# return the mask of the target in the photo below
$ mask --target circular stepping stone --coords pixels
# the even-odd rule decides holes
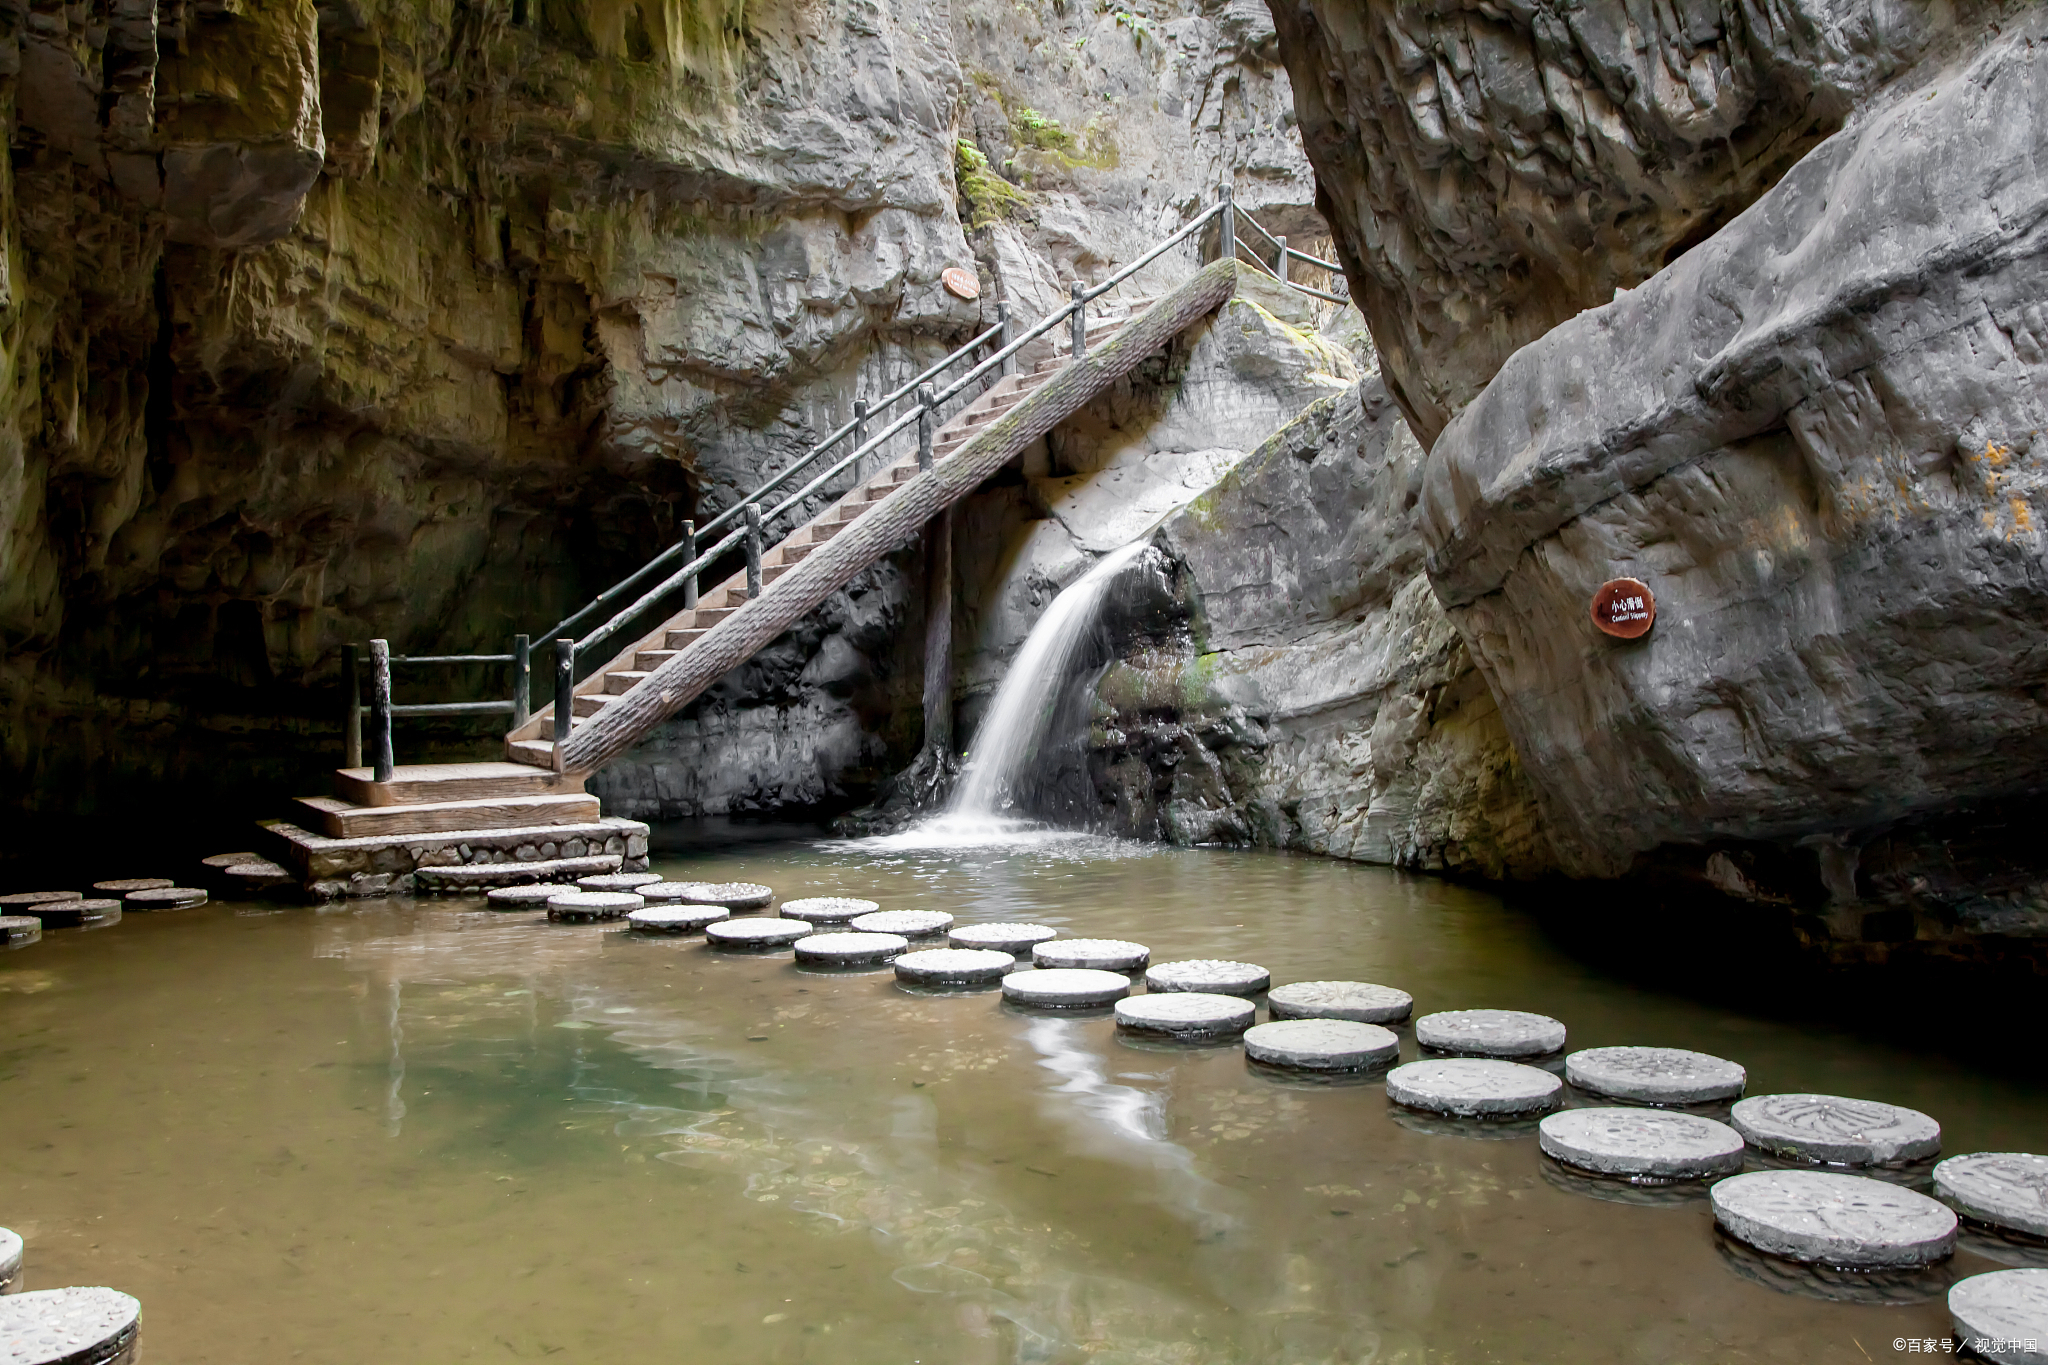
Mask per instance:
[[[764,909],[773,902],[773,890],[762,884],[687,882],[666,884],[675,890],[664,892],[664,899],[689,903],[722,905],[737,913]]]
[[[1091,969],[1027,969],[1012,972],[1001,979],[1004,998],[1012,1003],[1041,1008],[1082,1008],[1109,1005],[1129,994],[1131,982],[1123,974]]]
[[[80,899],[63,901],[38,903],[22,908],[23,913],[39,920],[45,929],[69,928],[82,926],[86,917],[83,907],[88,903]]]
[[[294,884],[297,879],[287,869],[271,861],[258,859],[229,866],[223,873],[233,892],[254,892],[275,889]]]
[[[1457,1058],[1423,1060],[1398,1067],[1389,1073],[1386,1084],[1389,1097],[1398,1104],[1428,1112],[1466,1118],[1512,1117],[1546,1112],[1558,1106],[1564,1086],[1556,1076],[1537,1068],[1500,1060]]]
[[[1255,1022],[1257,1011],[1252,1002],[1234,995],[1199,992],[1170,992],[1125,998],[1116,1002],[1115,1017],[1118,1027],[1136,1033],[1180,1039],[1214,1038],[1241,1034]]]
[[[219,871],[223,871],[230,867],[250,862],[263,861],[261,855],[251,852],[239,852],[208,856],[200,861],[203,866]]]
[[[21,908],[50,903],[83,899],[82,893],[74,891],[45,891],[41,892],[23,892],[0,895],[0,913],[14,912],[19,913]]]
[[[1058,939],[1037,945],[1031,952],[1034,965],[1041,968],[1076,969],[1128,972],[1143,970],[1149,962],[1150,950],[1144,945],[1120,940],[1082,938],[1078,939]]]
[[[1934,1192],[1964,1216],[1983,1223],[2048,1239],[2048,1157],[2023,1153],[1977,1153],[1948,1158],[1933,1169]]]
[[[1519,1011],[1481,1009],[1433,1013],[1416,1020],[1415,1032],[1418,1045],[1433,1051],[1463,1056],[1510,1058],[1537,1056],[1558,1052],[1566,1043],[1565,1025],[1547,1016]]]
[[[1194,992],[1239,996],[1255,995],[1269,988],[1271,978],[1267,969],[1249,963],[1215,960],[1186,960],[1153,966],[1146,971],[1145,982],[1150,992]]]
[[[729,918],[731,912],[722,906],[652,905],[629,911],[625,918],[632,929],[653,933],[688,934]]]
[[[955,917],[944,912],[926,911],[885,911],[860,915],[850,922],[851,927],[858,932],[899,934],[908,938],[926,937],[942,933],[952,925]]]
[[[1248,1057],[1268,1066],[1315,1071],[1362,1071],[1390,1064],[1398,1058],[1399,1040],[1393,1033],[1381,1026],[1346,1020],[1311,1019],[1270,1022],[1250,1028],[1243,1037]]]
[[[781,917],[803,920],[814,923],[843,923],[880,910],[879,903],[869,900],[847,897],[808,897],[784,902],[779,911]]]
[[[812,933],[795,943],[795,955],[799,962],[823,966],[873,965],[886,962],[905,952],[909,946],[909,939],[897,934],[851,932]]]
[[[89,900],[78,903],[85,911],[83,927],[88,930],[107,928],[120,923],[123,913],[123,902],[116,900]]]
[[[487,903],[491,909],[512,911],[545,909],[549,901],[558,896],[576,893],[576,887],[563,884],[540,883],[490,889],[486,894]]]
[[[1940,1151],[1940,1124],[1922,1112],[1882,1103],[1828,1095],[1798,1093],[1755,1096],[1733,1105],[1730,1121],[1751,1145],[1774,1155],[1807,1162],[1858,1165],[1887,1164],[1933,1157]]]
[[[1013,955],[995,950],[946,948],[924,950],[905,954],[894,961],[897,978],[907,983],[921,985],[969,985],[994,983],[1015,972],[1017,965]]]
[[[1383,1024],[1407,1019],[1412,1011],[1413,999],[1407,992],[1385,986],[1351,981],[1313,981],[1295,983],[1273,988],[1267,998],[1269,1013],[1274,1020],[1317,1018],[1340,1019],[1366,1023]]]
[[[9,949],[25,947],[39,941],[42,934],[42,921],[34,916],[8,915],[0,917],[0,947]]]
[[[1038,924],[1004,922],[969,925],[956,928],[949,932],[949,943],[958,948],[983,949],[1004,952],[1017,956],[1027,955],[1037,945],[1057,937],[1058,930]]]
[[[1608,1047],[1576,1051],[1566,1058],[1565,1073],[1569,1083],[1594,1094],[1655,1105],[1678,1105],[1704,1103],[1740,1097],[1746,1084],[1746,1070],[1738,1064],[1698,1052],[1681,1049],[1641,1047]]]
[[[141,911],[159,911],[192,908],[206,904],[208,897],[206,891],[197,888],[169,887],[130,892],[123,898],[126,909]]]
[[[0,1294],[5,1294],[18,1279],[22,1268],[23,1254],[23,1241],[19,1235],[6,1228],[0,1228]]]
[[[554,895],[546,903],[549,918],[558,922],[583,923],[618,919],[643,906],[645,902],[639,895],[628,892],[596,892],[572,891]]]
[[[624,872],[591,875],[578,878],[576,884],[578,889],[587,892],[636,892],[639,887],[662,882],[663,878],[659,874]]]
[[[8,1365],[98,1365],[132,1359],[131,1348],[139,1329],[140,1303],[129,1295],[105,1287],[71,1287],[9,1295],[0,1299],[0,1358]]]
[[[718,921],[707,926],[705,932],[709,947],[735,951],[771,951],[789,946],[814,932],[814,925],[804,921],[769,918]]]
[[[134,878],[94,882],[92,889],[105,895],[120,896],[133,891],[160,889],[173,887],[175,883],[169,879],[155,878]]]
[[[1956,1336],[1980,1356],[2001,1365],[2048,1365],[2048,1269],[2013,1269],[1972,1276],[1957,1282],[1948,1293],[1948,1305]]]
[[[1562,1163],[1589,1172],[1632,1179],[1695,1180],[1739,1172],[1743,1165],[1744,1141],[1732,1127],[1706,1118],[1619,1107],[1578,1109],[1547,1115],[1539,1126],[1540,1150]]]
[[[1812,1171],[1759,1171],[1730,1177],[1714,1185],[1710,1195],[1716,1220],[1730,1235],[1765,1252],[1795,1260],[1852,1269],[1923,1265],[1948,1257],[1954,1247],[1957,1225],[1955,1213],[1937,1201],[1893,1184],[1853,1175]]]

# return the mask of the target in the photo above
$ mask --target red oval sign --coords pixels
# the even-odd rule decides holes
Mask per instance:
[[[975,274],[961,267],[950,267],[942,272],[941,281],[947,290],[963,300],[973,300],[979,297],[979,284]]]
[[[1656,610],[1654,596],[1646,584],[1632,577],[1607,581],[1593,596],[1590,609],[1592,619],[1597,628],[1610,636],[1623,639],[1636,639],[1647,633],[1654,623]]]

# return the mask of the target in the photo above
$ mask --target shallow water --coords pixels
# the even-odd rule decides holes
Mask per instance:
[[[677,941],[483,911],[477,901],[390,901],[321,910],[219,905],[60,934],[0,959],[0,1221],[27,1236],[29,1286],[103,1282],[140,1295],[153,1362],[530,1360],[735,1362],[1257,1362],[1261,1365],[1488,1362],[1862,1362],[1895,1357],[1894,1338],[1947,1336],[1941,1285],[1997,1263],[1967,1250],[1926,1283],[1878,1286],[1875,1304],[1868,1284],[1830,1285],[1723,1249],[1698,1197],[1619,1202],[1545,1167],[1526,1128],[1488,1141],[1397,1121],[1377,1085],[1293,1085],[1248,1071],[1239,1049],[1144,1049],[1119,1042],[1107,1018],[1029,1017],[989,994],[911,995],[885,972],[835,976]],[[1713,1008],[1618,982],[1573,960],[1493,896],[1426,879],[1312,858],[1051,841],[994,850],[796,843],[657,859],[670,875],[767,881],[784,897],[831,892],[1149,942],[1156,960],[1201,956],[1259,961],[1280,981],[1349,976],[1408,988],[1422,1010],[1504,1005],[1563,1018],[1574,1045],[1688,1045],[1743,1061],[1755,1092],[1809,1088],[1913,1104],[1944,1122],[1948,1152],[2042,1147],[2048,1093],[1935,1055]]]

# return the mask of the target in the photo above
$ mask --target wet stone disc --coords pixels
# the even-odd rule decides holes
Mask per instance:
[[[1186,960],[1152,966],[1146,971],[1145,980],[1148,990],[1154,992],[1199,992],[1224,995],[1249,996],[1266,990],[1270,985],[1271,977],[1267,969],[1248,963],[1217,960]]]
[[[0,1294],[7,1293],[20,1276],[23,1257],[23,1241],[19,1235],[6,1228],[0,1228]]]
[[[8,915],[0,917],[0,948],[18,948],[28,946],[39,941],[42,934],[42,921],[34,916]]]
[[[1129,994],[1130,982],[1123,974],[1093,969],[1028,969],[1012,972],[1001,980],[1004,999],[1016,1004],[1044,1008],[1082,1008],[1109,1005]]]
[[[203,866],[216,870],[223,870],[236,865],[262,860],[260,855],[253,852],[237,852],[209,856],[200,861]]]
[[[791,945],[814,932],[814,926],[808,922],[776,918],[727,920],[713,923],[704,929],[708,944],[715,948],[738,951],[771,951]]]
[[[496,888],[486,892],[486,902],[492,909],[510,911],[545,909],[549,901],[558,896],[575,893],[576,889],[570,885],[542,883]]]
[[[0,1361],[7,1365],[100,1365],[132,1359],[132,1347],[139,1328],[140,1303],[129,1295],[105,1287],[71,1287],[9,1295],[0,1299]]]
[[[1118,1001],[1114,1009],[1118,1027],[1136,1033],[1177,1038],[1204,1038],[1229,1036],[1243,1033],[1256,1020],[1256,1006],[1250,1001],[1234,995],[1184,991],[1129,997]]]
[[[1933,1168],[1934,1193],[1969,1219],[2048,1239],[2048,1156],[2022,1153],[1975,1153],[1949,1158]]]
[[[26,907],[42,904],[83,899],[82,893],[74,891],[42,891],[13,893],[0,896],[0,912],[18,913],[18,907]]]
[[[735,912],[748,912],[766,908],[773,900],[773,890],[766,885],[747,883],[691,883],[667,883],[662,899],[690,903],[723,905]]]
[[[573,891],[556,894],[546,902],[550,920],[575,923],[617,919],[645,905],[641,896],[628,892],[596,892]]]
[[[995,950],[945,948],[912,952],[896,959],[895,968],[898,980],[917,985],[956,985],[991,984],[1016,971],[1017,963],[1013,955]]]
[[[954,928],[949,932],[949,942],[953,947],[999,951],[1021,956],[1029,954],[1036,945],[1057,937],[1058,931],[1046,925],[1007,922],[968,925]]]
[[[1577,1109],[1547,1115],[1539,1126],[1539,1145],[1544,1152],[1564,1164],[1593,1173],[1637,1179],[1692,1180],[1739,1172],[1743,1166],[1744,1142],[1740,1135],[1727,1125],[1702,1117],[1618,1107]]]
[[[1795,1260],[1852,1269],[1870,1269],[1928,1264],[1947,1257],[1954,1247],[1957,1223],[1954,1213],[1939,1202],[1897,1185],[1854,1175],[1813,1171],[1762,1171],[1733,1176],[1714,1185],[1710,1195],[1716,1220],[1730,1235],[1765,1252]]]
[[[1243,1037],[1249,1058],[1269,1066],[1318,1071],[1363,1071],[1390,1064],[1398,1059],[1399,1039],[1381,1026],[1346,1020],[1312,1019],[1269,1022],[1249,1029]]]
[[[886,962],[905,952],[909,946],[908,938],[894,934],[848,932],[831,932],[810,934],[795,943],[796,961],[821,966],[871,965]]]
[[[1463,1056],[1510,1058],[1540,1056],[1562,1050],[1566,1040],[1565,1025],[1547,1016],[1519,1011],[1479,1009],[1436,1013],[1420,1017],[1415,1025],[1417,1043],[1432,1051]]]
[[[135,878],[101,881],[93,884],[92,889],[105,895],[120,896],[133,891],[160,889],[173,887],[175,883],[168,879],[156,878]]]
[[[1143,970],[1149,962],[1150,950],[1144,945],[1122,940],[1081,938],[1077,939],[1056,939],[1036,946],[1032,952],[1032,962],[1039,968],[1065,968],[1128,972]]]
[[[851,927],[860,932],[898,934],[910,938],[927,937],[942,933],[952,925],[955,917],[944,912],[928,911],[885,911],[860,915],[851,921]]]
[[[784,902],[778,913],[783,917],[817,923],[844,923],[880,910],[879,903],[870,900],[848,897],[808,897]]]
[[[578,889],[587,892],[635,892],[641,886],[662,882],[662,878],[658,874],[625,872],[598,874],[578,878],[576,884]]]
[[[1566,1058],[1565,1078],[1572,1084],[1593,1094],[1657,1105],[1677,1105],[1703,1103],[1740,1097],[1746,1083],[1746,1072],[1740,1065],[1707,1054],[1681,1049],[1642,1047],[1608,1047],[1576,1051]]]
[[[1389,1073],[1386,1084],[1389,1098],[1398,1104],[1428,1112],[1467,1118],[1499,1118],[1541,1113],[1556,1108],[1562,1097],[1563,1082],[1547,1071],[1513,1062],[1473,1058],[1427,1059],[1398,1067]]]
[[[1316,981],[1294,983],[1274,988],[1268,994],[1268,1008],[1273,1019],[1333,1018],[1368,1023],[1383,1024],[1407,1019],[1413,1007],[1412,995],[1398,989],[1367,983],[1343,981]]]
[[[1956,1336],[1980,1356],[2001,1365],[2048,1365],[2048,1269],[2011,1269],[1973,1276],[1957,1282],[1948,1293],[1948,1305]]]
[[[75,899],[65,901],[45,902],[23,907],[21,913],[38,919],[46,930],[51,929],[79,927],[85,923],[86,913],[83,907],[90,903]]]
[[[1931,1158],[1940,1151],[1940,1125],[1925,1113],[1884,1103],[1827,1095],[1796,1093],[1754,1096],[1733,1105],[1730,1121],[1751,1145],[1780,1157],[1819,1163],[1875,1165]]]
[[[628,912],[626,919],[630,928],[650,933],[683,934],[696,932],[711,924],[729,919],[730,913],[724,906],[651,905]]]
[[[196,907],[207,903],[207,893],[201,888],[169,887],[130,892],[124,898],[125,908],[141,911],[171,910]]]

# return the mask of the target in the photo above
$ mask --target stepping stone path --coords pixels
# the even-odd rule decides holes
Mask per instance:
[[[1233,1036],[1244,1032],[1256,1019],[1257,1009],[1250,1001],[1233,995],[1198,992],[1173,992],[1124,998],[1115,1004],[1115,1020],[1118,1027],[1135,1033],[1181,1039],[1197,1039]]]
[[[1969,1348],[1996,1365],[2048,1365],[2048,1269],[2011,1269],[1968,1277],[1951,1288],[1947,1301],[1956,1336]]]
[[[897,978],[907,984],[943,986],[992,984],[1017,971],[1017,964],[1014,955],[994,950],[945,948],[923,950],[906,954],[894,960]]]
[[[1947,1257],[1955,1247],[1957,1216],[1943,1204],[1908,1189],[1866,1177],[1818,1171],[1759,1171],[1730,1177],[1715,1184],[1710,1194],[1716,1220],[1730,1235],[1765,1252],[1792,1260],[1852,1269],[1875,1269],[1926,1265]]]
[[[1705,1054],[1681,1049],[1641,1047],[1606,1047],[1575,1052],[1566,1058],[1566,1078],[1571,1084],[1594,1094],[1655,1105],[1699,1104],[1740,1097],[1746,1084],[1746,1071],[1741,1065]]]
[[[675,890],[664,892],[664,899],[689,903],[722,905],[737,913],[765,909],[773,902],[774,894],[769,886],[747,883],[695,883],[667,883]]]
[[[1048,926],[1025,923],[988,923],[957,927],[949,932],[949,942],[953,947],[1000,951],[1019,956],[1027,955],[1039,944],[1058,937],[1058,931]]]
[[[168,887],[130,892],[124,898],[125,908],[138,911],[158,911],[194,908],[207,903],[208,895],[202,888]]]
[[[1271,977],[1267,969],[1249,963],[1215,960],[1187,960],[1153,966],[1146,971],[1145,980],[1148,990],[1154,992],[1198,992],[1224,995],[1245,996],[1258,994],[1270,986]]]
[[[782,917],[817,923],[843,923],[880,910],[879,903],[870,900],[846,897],[809,897],[784,902],[779,911]]]
[[[81,893],[75,891],[14,892],[0,897],[0,913],[25,913],[26,908],[55,902],[83,900]]]
[[[734,951],[771,951],[790,946],[800,939],[814,933],[814,926],[804,921],[768,918],[719,921],[706,926],[705,933],[709,947]]]
[[[927,937],[945,932],[954,923],[954,916],[943,912],[925,911],[885,911],[860,915],[850,922],[851,927],[858,932],[899,934],[908,938]]]
[[[0,1294],[7,1294],[19,1278],[23,1259],[23,1241],[19,1235],[6,1228],[0,1228]]]
[[[1809,1162],[1854,1165],[1883,1165],[1932,1157],[1940,1151],[1940,1128],[1937,1122],[1922,1112],[1877,1102],[1834,1096],[1804,1093],[1757,1096],[1737,1102],[1731,1112],[1731,1122],[1751,1145],[1780,1157]]]
[[[824,966],[874,965],[887,962],[908,950],[909,940],[901,935],[857,932],[813,933],[800,939],[794,944],[796,960],[803,963]]]
[[[587,892],[637,892],[639,887],[662,882],[661,876],[653,873],[605,873],[577,878],[577,889]]]
[[[1271,1022],[1250,1028],[1243,1037],[1247,1056],[1260,1063],[1281,1068],[1330,1072],[1364,1071],[1387,1065],[1398,1059],[1399,1039],[1382,1026],[1346,1020],[1309,1019]]]
[[[1082,969],[1127,972],[1143,970],[1150,960],[1150,949],[1144,945],[1121,940],[1080,938],[1076,939],[1058,939],[1037,945],[1032,952],[1032,961],[1037,968]]]
[[[577,887],[562,884],[541,883],[490,889],[486,894],[486,901],[490,908],[503,911],[540,910],[545,909],[549,901],[558,896],[576,893]]]
[[[630,928],[651,933],[682,934],[692,933],[730,917],[730,911],[722,906],[650,905],[628,912],[626,919]]]
[[[171,888],[176,884],[169,879],[157,878],[134,878],[94,882],[92,889],[103,894],[118,897],[134,891]]]
[[[587,923],[621,918],[644,905],[642,897],[629,892],[605,892],[571,891],[555,895],[546,902],[549,920],[571,923]]]
[[[39,941],[42,934],[42,921],[34,916],[16,915],[0,915],[0,948],[11,949],[26,947]]]
[[[1424,1016],[1415,1022],[1417,1044],[1432,1051],[1461,1056],[1516,1058],[1546,1055],[1560,1051],[1566,1043],[1566,1026],[1549,1016],[1519,1011],[1480,1009],[1436,1013]]]
[[[1548,1112],[1560,1103],[1564,1084],[1548,1071],[1508,1061],[1470,1058],[1420,1060],[1394,1069],[1385,1082],[1390,1100],[1407,1107],[1462,1118],[1511,1118]]]
[[[1317,1018],[1341,1019],[1367,1023],[1382,1024],[1408,1019],[1414,1001],[1408,993],[1393,988],[1367,983],[1343,981],[1315,981],[1289,984],[1271,989],[1267,999],[1269,1013],[1274,1020]]]
[[[1563,1164],[1592,1173],[1641,1180],[1695,1180],[1739,1172],[1743,1165],[1745,1141],[1732,1127],[1703,1117],[1626,1108],[1586,1108],[1551,1114],[1543,1119],[1538,1130],[1541,1150]]]
[[[1934,1192],[1967,1218],[2041,1238],[2048,1238],[2048,1157],[2023,1153],[1977,1153],[1948,1158],[1933,1169]]]
[[[1111,1004],[1129,994],[1131,982],[1121,973],[1090,969],[1027,969],[1012,972],[1001,980],[1004,998],[1014,1004],[1049,1009],[1098,1007]]]
[[[0,1298],[0,1358],[8,1365],[123,1365],[134,1358],[133,1348],[139,1329],[140,1303],[135,1298],[107,1287],[74,1287],[20,1293]]]

